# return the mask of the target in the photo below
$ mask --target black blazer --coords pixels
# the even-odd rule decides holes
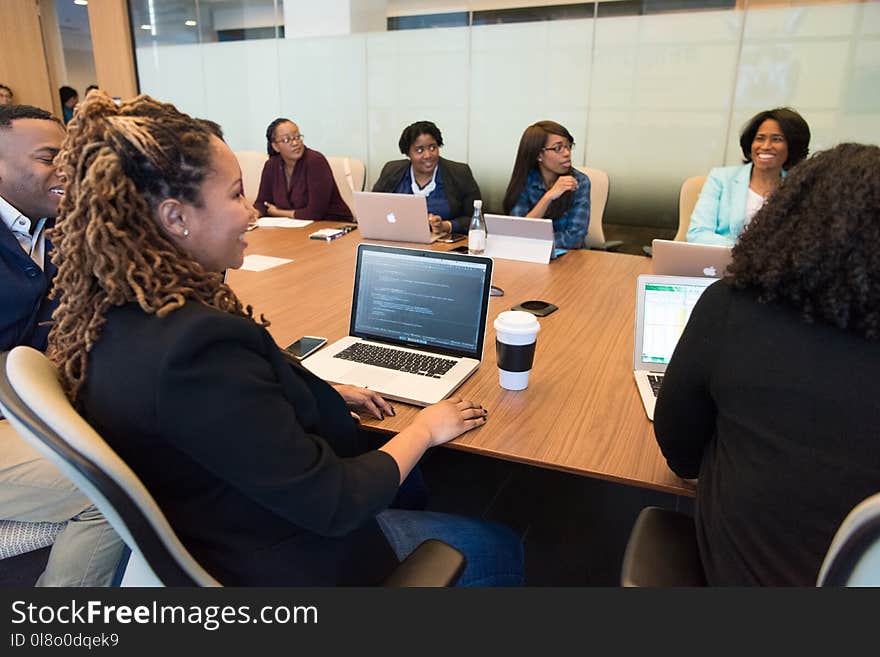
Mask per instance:
[[[481,192],[474,178],[470,168],[467,164],[448,160],[440,157],[438,165],[452,216],[452,233],[467,234],[473,211],[474,200],[481,199]],[[388,161],[384,166],[377,181],[372,188],[373,192],[393,193],[405,175],[411,163],[408,159]]]
[[[47,292],[57,270],[47,256],[42,271],[22,248],[13,234],[5,224],[0,223],[0,351],[6,351],[18,345],[31,346],[41,351],[45,351],[49,325],[39,325],[49,320],[57,302],[47,300]],[[46,239],[45,252],[49,253],[52,245]],[[47,229],[54,222],[48,222]]]
[[[112,309],[97,344],[89,354],[87,380],[80,397],[84,416],[145,483],[185,545],[208,571],[226,585],[355,585],[380,583],[398,563],[373,516],[388,506],[397,492],[400,474],[394,459],[384,452],[369,451],[338,392],[300,366],[287,361],[267,331],[252,321],[191,302],[163,318],[143,312],[135,303]]]

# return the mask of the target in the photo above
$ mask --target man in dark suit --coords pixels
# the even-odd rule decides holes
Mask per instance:
[[[47,294],[56,270],[49,258],[50,246],[45,232],[54,222],[63,193],[63,181],[53,163],[65,135],[62,124],[46,111],[30,106],[0,106],[0,282],[0,352],[22,344],[45,351],[51,314],[58,301],[48,301]],[[58,536],[38,585],[53,586],[106,586],[110,584],[121,554],[122,544],[106,520],[80,491],[18,436],[5,421],[0,421],[0,518],[9,520],[67,522],[67,526]]]

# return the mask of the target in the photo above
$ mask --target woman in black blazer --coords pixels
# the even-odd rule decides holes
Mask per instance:
[[[334,585],[379,583],[420,540],[437,537],[461,549],[469,561],[460,584],[517,584],[522,580],[522,549],[518,539],[503,527],[468,519],[420,511],[386,510],[404,479],[429,447],[445,442],[486,422],[487,411],[474,402],[453,398],[422,410],[411,425],[377,449],[370,449],[348,409],[369,409],[380,418],[395,411],[374,392],[351,386],[332,387],[295,363],[288,362],[264,326],[223,282],[223,270],[242,266],[246,229],[255,212],[242,195],[241,171],[230,148],[203,124],[145,95],[117,106],[100,91],[88,96],[72,121],[59,162],[68,183],[54,237],[60,265],[55,285],[61,299],[50,336],[50,355],[59,368],[62,385],[84,416],[142,479],[189,550],[221,583],[237,585]]]
[[[398,144],[401,152],[407,159],[390,161],[385,164],[377,181],[372,188],[373,192],[417,194],[426,196],[431,231],[440,234],[452,233],[467,234],[473,210],[474,201],[481,198],[480,190],[468,165],[444,159],[439,155],[443,142],[442,135],[434,123],[427,121],[417,121],[403,130]]]

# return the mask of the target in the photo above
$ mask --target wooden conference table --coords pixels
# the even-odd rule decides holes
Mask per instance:
[[[505,291],[505,296],[490,298],[483,363],[455,394],[480,402],[489,412],[489,422],[448,444],[452,448],[498,458],[690,497],[695,489],[669,471],[654,438],[652,423],[647,418],[632,375],[635,288],[637,275],[650,272],[650,261],[643,257],[592,251],[572,251],[547,265],[495,259],[493,282]],[[269,330],[279,345],[288,345],[302,335],[324,336],[330,342],[347,335],[357,246],[360,240],[358,230],[329,242],[308,239],[308,234],[331,222],[322,222],[303,228],[260,228],[247,233],[247,253],[288,258],[293,262],[259,272],[239,270],[230,272],[228,281],[241,299],[273,322]],[[527,390],[513,392],[499,388],[493,322],[497,314],[529,299],[542,299],[560,307],[541,321],[534,363]],[[364,423],[377,430],[393,433],[406,427],[419,408],[394,401],[396,416],[381,421],[361,415]],[[439,243],[430,248],[448,250],[454,246]],[[387,243],[422,248],[421,244]]]

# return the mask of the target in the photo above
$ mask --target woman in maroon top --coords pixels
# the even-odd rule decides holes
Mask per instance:
[[[308,220],[332,219],[337,220],[352,220],[352,213],[340,195],[327,159],[320,153],[306,147],[297,125],[288,119],[278,118],[269,125],[266,132],[268,159],[263,168],[258,195],[254,205],[261,216],[284,217]]]

